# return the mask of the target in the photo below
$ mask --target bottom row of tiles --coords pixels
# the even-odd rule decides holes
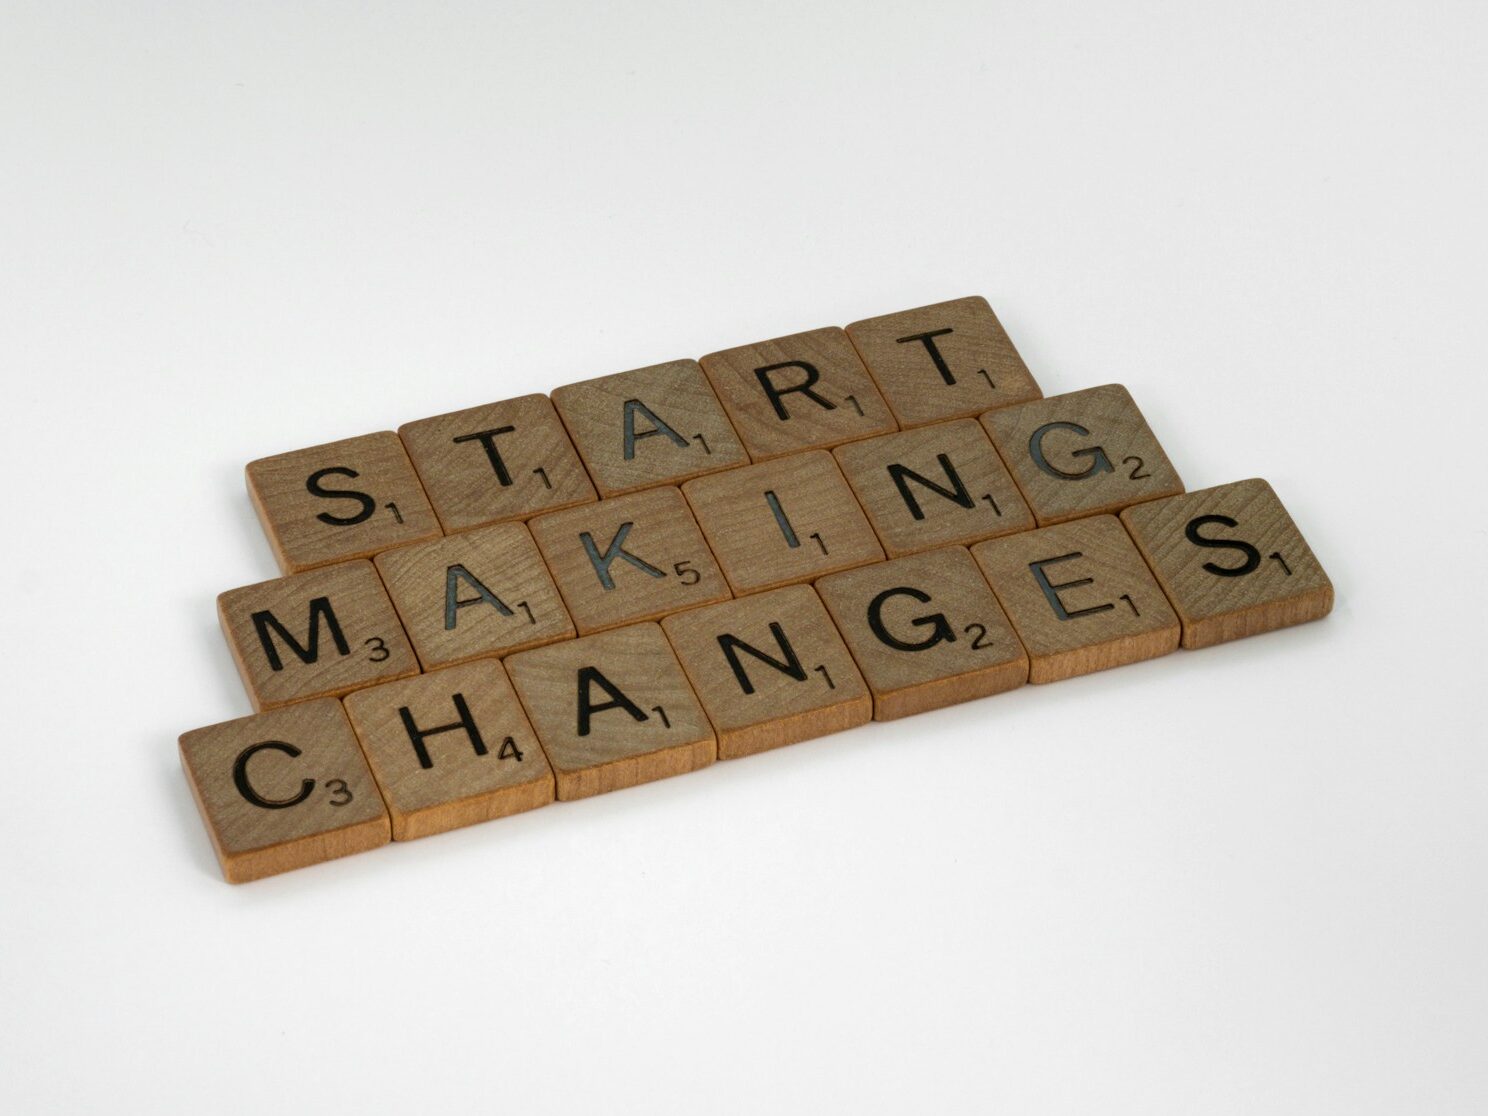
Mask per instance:
[[[1284,562],[1252,581],[1224,565],[1206,577],[1234,598],[1216,601],[1208,584],[1193,608],[1167,598],[1181,586],[1167,575],[1161,588],[1120,521],[1101,516],[965,547],[952,547],[871,565],[788,587],[492,660],[479,660],[332,698],[310,701],[187,733],[180,740],[183,764],[228,880],[243,882],[398,840],[412,839],[546,805],[612,791],[867,723],[901,717],[1017,688],[1147,659],[1174,651],[1199,612],[1250,617],[1225,638],[1316,618],[1332,607],[1332,587],[1298,534]]]

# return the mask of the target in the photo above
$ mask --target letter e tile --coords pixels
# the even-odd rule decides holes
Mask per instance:
[[[1180,629],[1179,620],[1125,530],[1114,516],[1105,515],[978,543],[971,550],[1030,657],[1030,682],[1050,682],[1164,655],[1178,648]]]

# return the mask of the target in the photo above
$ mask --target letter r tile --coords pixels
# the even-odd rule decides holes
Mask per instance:
[[[982,421],[1040,525],[1060,523],[1085,516],[1118,511],[1133,504],[1183,492],[1183,484],[1125,386],[1111,384],[1010,407],[982,415]]]
[[[810,449],[826,448],[898,429],[888,408],[843,329],[829,327],[705,355],[700,363],[753,461],[758,462]]]
[[[1104,515],[982,542],[970,549],[1030,657],[1030,682],[1050,682],[1164,655],[1178,649],[1180,630],[1179,620],[1121,523],[1114,516]]]
[[[357,560],[227,591],[217,597],[220,623],[254,708],[262,711],[315,697],[338,696],[365,686],[418,673],[418,662],[372,562]]]
[[[387,844],[390,836],[388,814],[339,701],[320,699],[187,732],[178,741],[183,768],[227,881],[241,883]]]

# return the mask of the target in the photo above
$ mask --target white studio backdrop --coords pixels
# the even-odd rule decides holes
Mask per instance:
[[[0,377],[5,423],[5,806],[0,812],[0,1108],[7,1112],[502,1111],[577,1112],[1480,1113],[1488,1109],[1485,851],[1484,316],[1485,9],[1470,3],[796,4],[6,4],[0,7]],[[235,889],[222,883],[176,762],[176,734],[249,711],[214,619],[215,594],[277,573],[241,485],[247,460],[602,374],[975,292],[988,296],[1046,393],[1125,382],[1191,489],[1258,475],[1272,481],[1337,586],[1338,609],[1322,623],[830,737],[668,781],[411,843]]]

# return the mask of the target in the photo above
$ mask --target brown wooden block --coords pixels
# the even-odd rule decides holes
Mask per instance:
[[[419,673],[418,662],[371,561],[357,560],[227,591],[218,596],[219,620],[255,710],[264,710],[315,697],[336,696],[370,685]]]
[[[482,657],[499,656],[573,637],[576,630],[526,524],[503,523],[380,554],[374,561],[424,670]]]
[[[845,329],[901,427],[908,428],[951,418],[976,416],[986,411],[1042,397],[1042,393],[986,300],[978,295],[863,320],[850,325]]]
[[[831,453],[816,451],[689,481],[682,489],[734,593],[739,595],[813,579],[817,576],[883,559],[883,550]]]
[[[390,838],[389,816],[339,701],[324,698],[187,732],[178,739],[183,768],[227,881],[241,883],[387,844]]]
[[[551,394],[553,402],[601,496],[608,497],[660,485],[677,484],[690,478],[749,463],[747,454],[699,364],[691,360],[678,360],[559,387]]]
[[[643,491],[536,518],[529,525],[581,635],[660,617],[676,611],[730,598],[729,588],[680,490],[668,487]]]
[[[815,586],[873,694],[875,720],[887,721],[1011,690],[1028,681],[1029,658],[969,551],[955,547],[905,557],[821,578]]]
[[[978,543],[971,550],[1030,657],[1030,682],[1050,682],[1168,654],[1177,649],[1180,633],[1179,620],[1125,530],[1114,516],[1105,515]]]
[[[757,462],[814,448],[826,448],[898,429],[891,413],[844,331],[833,326],[722,351],[702,357],[701,364],[751,458]]]
[[[407,423],[398,432],[447,533],[507,520],[526,519],[534,515],[595,500],[597,495],[550,400],[544,395],[534,394]]]
[[[984,414],[981,419],[1041,526],[1118,510],[1133,504],[1183,492],[1183,484],[1125,386],[1112,384],[1057,396]]]
[[[345,708],[387,806],[394,840],[410,840],[540,807],[554,801],[554,777],[545,756],[500,663],[484,659],[360,691],[344,699]]]
[[[556,775],[557,797],[562,800],[582,798],[696,770],[713,762],[716,756],[714,733],[663,633],[655,623],[643,623],[513,655],[505,664]]]
[[[1137,506],[1122,512],[1123,521],[1183,622],[1183,647],[1199,648],[1322,618],[1332,610],[1334,595],[1332,584],[1269,483],[1261,479],[1249,479]]]
[[[872,718],[872,699],[857,667],[813,588],[803,584],[670,616],[662,624],[717,733],[719,759],[735,758],[818,737],[867,723]]]
[[[912,554],[951,544],[963,544],[1034,528],[1033,516],[981,425],[975,419],[963,419],[891,434],[836,448],[834,455],[889,556]]]
[[[245,468],[249,494],[282,571],[292,573],[378,553],[391,547],[440,536],[440,527],[401,441],[390,430],[255,460]]]

